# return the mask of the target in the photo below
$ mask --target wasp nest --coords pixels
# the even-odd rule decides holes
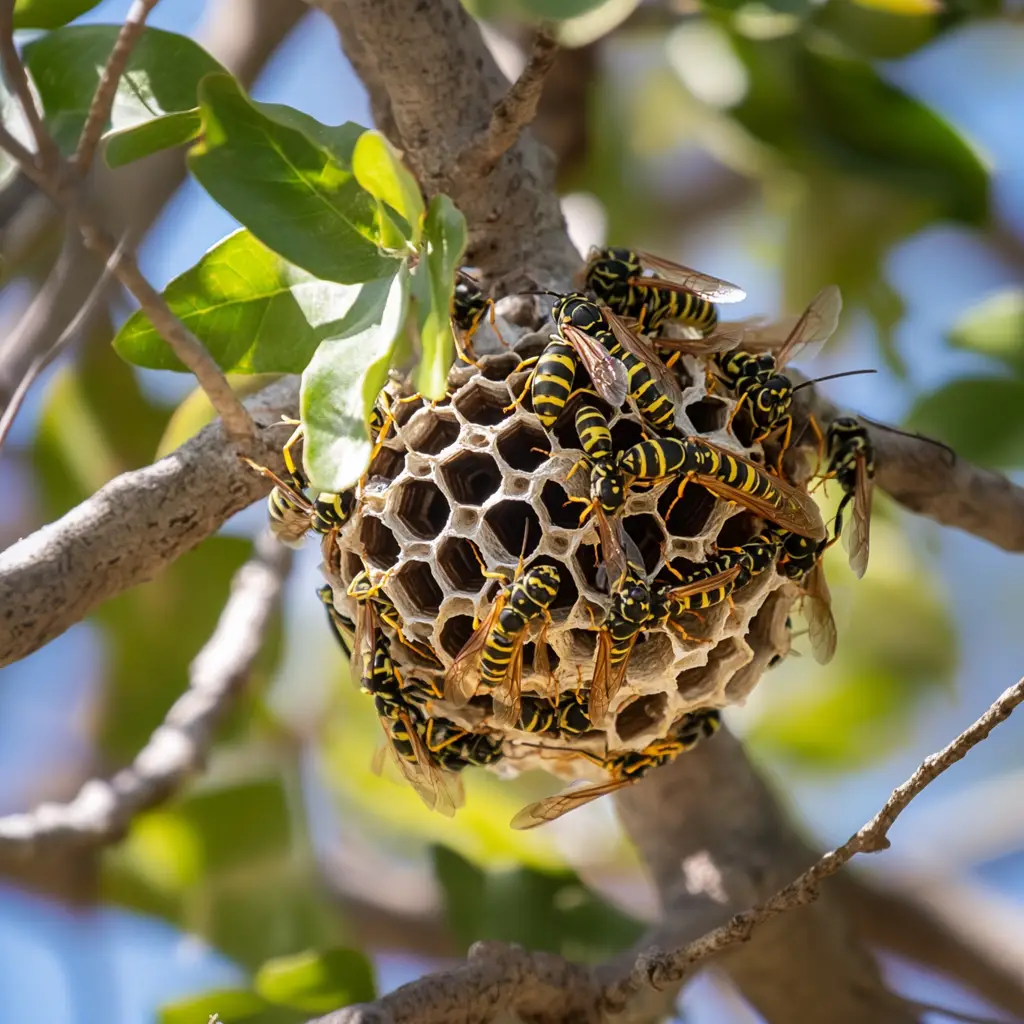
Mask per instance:
[[[610,606],[595,517],[579,522],[589,491],[589,476],[575,427],[572,398],[549,435],[532,412],[529,395],[509,409],[527,386],[528,371],[517,371],[520,356],[534,355],[547,338],[528,334],[517,351],[483,357],[479,367],[461,366],[451,371],[449,396],[433,405],[420,399],[393,403],[395,421],[368,468],[353,516],[339,533],[324,540],[324,573],[333,588],[336,608],[354,619],[358,610],[345,589],[363,569],[397,607],[406,639],[431,647],[443,668],[400,641],[387,626],[394,663],[404,677],[432,681],[441,693],[445,673],[474,631],[474,617],[483,620],[501,584],[483,574],[482,567],[511,581],[522,553],[524,566],[556,565],[562,581],[544,633],[551,673],[535,671],[537,624],[523,653],[522,693],[548,694],[590,686],[598,630]],[[686,617],[686,638],[673,628],[651,628],[639,637],[604,728],[578,737],[541,741],[544,747],[570,746],[605,753],[639,750],[661,737],[688,711],[743,703],[772,653],[785,652],[787,600],[765,601],[787,582],[772,569],[755,578],[728,602]],[[739,545],[757,534],[761,521],[691,482],[678,502],[676,481],[663,481],[645,490],[631,486],[621,517],[623,528],[642,556],[650,580],[673,581],[668,565],[684,576],[719,547]],[[687,355],[680,370],[684,386],[680,429],[759,461],[761,453],[743,448],[727,425],[734,400],[707,393],[703,363]],[[540,765],[568,777],[588,774],[586,759],[553,762],[536,748],[538,737],[496,723],[488,696],[479,696],[461,709],[439,699],[430,711],[472,729],[491,728],[525,744],[505,744],[505,763],[514,769]],[[604,408],[617,452],[645,437],[638,416]],[[770,636],[769,653],[756,655],[744,637],[761,607],[760,630]]]

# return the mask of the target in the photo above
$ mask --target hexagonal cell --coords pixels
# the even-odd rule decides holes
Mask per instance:
[[[456,615],[447,619],[441,630],[440,641],[441,647],[450,657],[455,658],[474,633],[473,617],[468,615]]]
[[[530,473],[539,468],[550,454],[550,444],[544,431],[538,426],[526,420],[517,420],[499,434],[496,442],[499,455],[514,470]]]
[[[670,535],[674,537],[686,538],[699,536],[705,528],[716,506],[717,498],[701,485],[689,482],[686,486],[682,500],[675,501],[679,488],[670,485],[658,499],[658,510]]]
[[[657,517],[649,514],[627,516],[622,523],[624,531],[634,541],[642,556],[648,575],[653,573],[662,556],[666,538]]]
[[[668,699],[665,693],[641,695],[626,705],[617,714],[615,726],[616,733],[620,739],[627,742],[644,733],[657,731],[665,715]]]
[[[429,455],[436,455],[453,443],[458,437],[460,427],[453,414],[447,410],[430,410],[425,411],[414,419],[403,433],[403,439],[410,450]]]
[[[715,692],[717,688],[716,672],[709,666],[698,666],[679,672],[676,678],[677,690],[683,700],[690,703],[705,699]]]
[[[739,546],[749,541],[758,534],[762,520],[755,514],[746,510],[741,510],[727,519],[719,531],[715,541],[718,550]]]
[[[481,505],[500,489],[502,477],[499,467],[491,456],[480,452],[462,451],[454,455],[443,464],[440,470],[441,477],[453,499],[459,504],[477,506]]]
[[[567,529],[575,529],[579,527],[579,518],[584,505],[578,502],[569,502],[569,496],[561,485],[552,480],[547,480],[543,486],[541,492],[541,503],[555,526]]]
[[[437,566],[456,590],[476,594],[484,587],[486,580],[482,573],[477,554],[472,542],[463,538],[447,538],[441,545],[437,555]]]
[[[616,452],[622,452],[640,442],[644,440],[644,432],[641,424],[631,418],[621,417],[611,427],[613,447]]]
[[[693,379],[685,364],[684,360],[676,352],[666,359],[666,365],[671,364],[669,368],[671,369],[680,387],[684,391],[693,385]]]
[[[437,615],[444,595],[435,579],[428,562],[411,561],[404,564],[393,577],[395,587],[405,598],[406,602],[412,606],[422,615],[428,617]]]
[[[719,399],[707,397],[686,407],[686,413],[698,433],[712,433],[724,427],[728,417],[728,406]]]
[[[457,506],[452,513],[451,531],[461,534],[474,533],[478,528],[481,515],[479,510],[463,506]]]
[[[503,421],[506,417],[504,409],[512,400],[506,385],[487,381],[479,376],[473,378],[454,398],[453,403],[458,412],[469,422],[485,426],[493,426]]]
[[[384,570],[389,569],[397,563],[401,548],[390,529],[377,517],[364,513],[359,527],[359,540],[366,559],[372,567]],[[361,565],[353,575],[360,571]],[[356,562],[360,561],[356,555]]]
[[[425,480],[406,481],[400,490],[394,513],[410,532],[423,539],[428,540],[435,538],[441,533],[447,521],[449,513],[449,505],[442,492],[433,482]]]
[[[490,380],[504,382],[520,363],[520,359],[518,355],[509,351],[490,355],[481,365],[481,375]]]
[[[505,500],[498,503],[486,512],[484,519],[498,541],[513,559],[518,558],[521,553],[528,555],[535,550],[542,537],[542,531],[538,517],[531,505],[522,501]]]
[[[575,563],[586,584],[592,591],[605,592],[607,585],[602,573],[599,583],[599,570],[604,568],[599,546],[595,544],[580,544],[574,556]]]
[[[382,447],[377,450],[366,471],[366,478],[368,482],[393,481],[401,473],[404,466],[404,453],[388,447]]]

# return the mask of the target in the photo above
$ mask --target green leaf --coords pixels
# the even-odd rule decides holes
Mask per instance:
[[[871,8],[844,0],[831,0],[816,10],[814,21],[817,26],[833,34],[853,51],[869,60],[896,60],[915,52],[934,38],[938,31],[937,19],[931,16],[907,17],[886,10]]]
[[[418,183],[402,163],[397,153],[385,137],[379,132],[368,130],[359,137],[352,158],[352,170],[360,185],[388,208],[383,214],[402,234],[391,246],[399,248],[403,239],[419,244],[425,207]],[[388,212],[400,214],[401,222],[395,224]]]
[[[229,372],[249,374],[302,372],[322,339],[337,336],[360,297],[361,287],[320,280],[284,260],[242,229],[213,246],[196,265],[172,281],[163,293],[170,307],[208,349],[221,368]],[[186,371],[140,309],[127,320],[113,341],[116,352],[128,361],[148,368]]]
[[[323,1013],[353,1004],[372,1001],[376,991],[372,967],[364,954],[352,949],[337,948],[320,951],[311,951],[269,961],[260,968],[254,980],[255,989],[266,1000],[312,1013]]]
[[[134,127],[111,133],[106,136],[106,161],[110,167],[117,168],[159,151],[183,145],[195,139],[201,131],[201,120],[198,108],[154,119]]]
[[[429,306],[423,301],[425,296],[423,287],[418,288],[420,331],[422,354],[416,377],[416,388],[430,399],[440,398],[446,391],[448,373],[454,358],[454,345],[450,320],[450,312],[455,283],[455,274],[466,246],[467,232],[465,218],[446,195],[437,195],[431,199],[424,227],[424,250],[417,268],[417,275],[425,272]]]
[[[303,457],[306,473],[314,490],[338,492],[350,487],[364,471],[371,448],[366,425],[370,409],[387,376],[392,351],[404,323],[409,299],[408,272],[404,265],[391,280],[368,282],[335,334],[320,345],[303,375],[300,396],[300,412],[305,434]]]
[[[203,138],[188,154],[190,171],[213,198],[273,251],[320,278],[350,285],[394,275],[398,261],[380,252],[381,231],[378,204],[357,182],[348,159],[355,125],[330,128],[284,107],[252,102],[230,75],[208,75],[199,88]]]
[[[166,1004],[159,1009],[158,1024],[206,1024],[212,1014],[217,1014],[222,1024],[239,1024],[243,1021],[248,1021],[268,1008],[267,1003],[254,992],[241,989],[211,990]]]
[[[465,948],[474,941],[486,939],[518,943],[530,949],[549,951],[574,960],[592,962],[603,960],[635,942],[643,932],[641,924],[608,904],[588,889],[574,872],[565,870],[547,871],[524,867],[502,872],[484,872],[451,849],[432,847],[436,877],[442,888],[449,925],[457,941]]]
[[[992,467],[1013,468],[1024,465],[1024,380],[994,377],[968,377],[954,380],[919,398],[907,419],[906,428],[940,439],[951,446],[962,458]]]
[[[100,0],[15,0],[13,23],[15,29],[57,29],[99,5]]]
[[[180,126],[179,114],[196,108],[198,82],[207,74],[226,70],[189,37],[146,27],[134,47],[116,93],[109,126],[115,133],[170,117]],[[57,29],[24,46],[25,61],[40,95],[46,122],[64,154],[73,152],[101,75],[121,27],[108,25],[83,25]]]
[[[1010,288],[988,297],[968,311],[951,329],[948,336],[949,342],[956,347],[981,354],[999,360],[1012,370],[1020,372],[1024,369],[1024,289]]]
[[[609,0],[518,0],[517,5],[525,12],[538,18],[554,20],[563,20],[580,16],[596,9],[606,4]]]

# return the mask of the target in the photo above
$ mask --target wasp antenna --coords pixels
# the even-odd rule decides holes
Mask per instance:
[[[873,374],[879,372],[874,368],[845,371],[828,375],[806,381],[793,388],[794,392],[812,384],[835,379],[857,375]]]
[[[517,293],[523,295],[545,295],[553,297],[560,298],[562,293],[546,290],[527,290]]]

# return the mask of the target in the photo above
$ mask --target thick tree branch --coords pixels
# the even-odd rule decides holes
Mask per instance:
[[[117,477],[68,514],[0,553],[0,665],[19,659],[60,634],[106,600],[128,588],[152,579],[166,566],[216,531],[228,518],[267,493],[270,484],[239,461],[220,424],[213,423],[158,463]],[[258,426],[272,429],[258,461],[282,473],[279,451],[282,439],[281,416],[297,416],[298,380],[289,377],[269,386],[247,401]]]
[[[15,863],[41,856],[97,847],[118,841],[136,815],[162,802],[181,787],[190,775],[203,766],[215,729],[247,677],[262,646],[265,630],[277,602],[292,557],[268,532],[257,540],[254,556],[240,568],[233,579],[231,593],[213,634],[190,665],[188,690],[172,705],[163,722],[131,765],[108,781],[96,779],[87,782],[70,804],[44,804],[29,813],[0,817],[0,860]]]

